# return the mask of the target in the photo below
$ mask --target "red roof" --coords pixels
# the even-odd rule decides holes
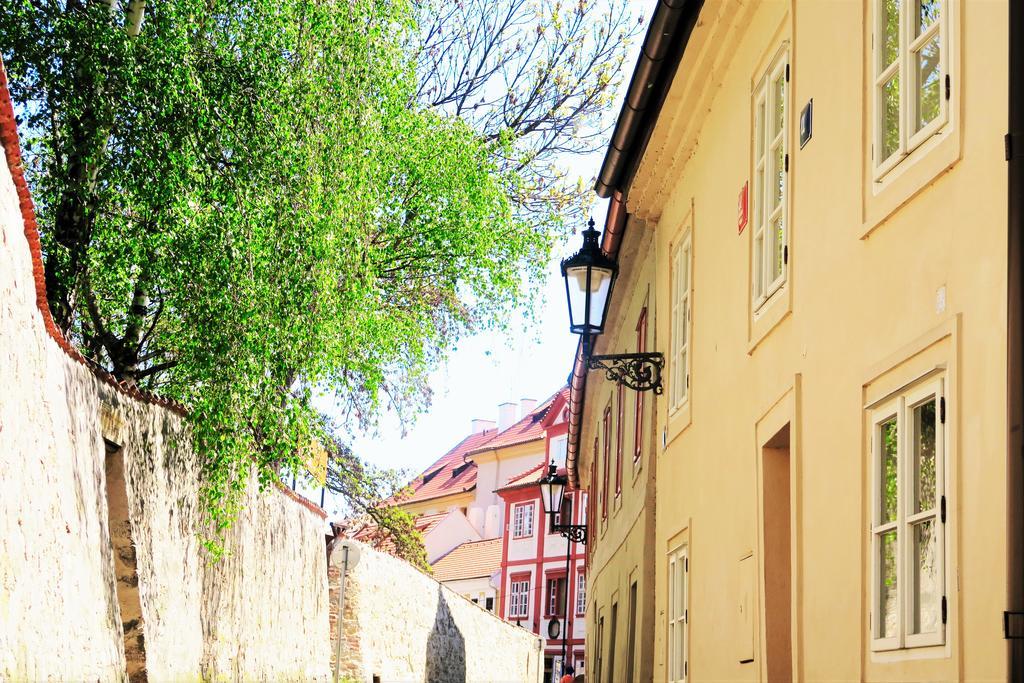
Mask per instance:
[[[549,409],[555,401],[564,392],[569,389],[565,387],[549,397],[530,413],[486,443],[472,450],[468,454],[531,442],[543,438],[546,425],[545,420]]]
[[[493,439],[497,433],[496,428],[469,435],[428,468],[409,485],[413,490],[412,495],[401,499],[399,503],[419,502],[443,496],[456,494],[472,490],[476,484],[476,464],[465,460],[465,455]]]
[[[499,538],[480,541],[467,542],[458,546],[438,560],[432,565],[433,577],[439,581],[447,581],[470,578],[489,577],[500,569],[502,557],[503,539]]]
[[[465,438],[411,482],[412,494],[394,501],[398,504],[420,502],[473,490],[476,486],[477,466],[469,456],[487,450],[520,444],[543,439],[547,412],[557,398],[568,394],[568,387],[563,387],[531,412],[503,431],[491,429],[471,434]]]
[[[507,484],[510,485],[515,484],[519,482],[530,475],[536,473],[547,465],[546,461],[542,461],[527,470],[508,479]]]

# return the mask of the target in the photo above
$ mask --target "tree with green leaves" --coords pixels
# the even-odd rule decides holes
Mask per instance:
[[[251,471],[265,485],[300,467],[316,443],[332,445],[329,482],[357,510],[369,511],[399,488],[393,478],[361,466],[341,443],[345,432],[316,409],[332,396],[335,415],[369,425],[383,402],[410,415],[427,404],[426,375],[459,336],[484,326],[503,324],[514,310],[527,304],[557,235],[557,211],[524,210],[538,197],[536,163],[545,153],[524,153],[523,140],[538,130],[487,124],[424,96],[422,9],[399,0],[161,0],[15,0],[0,16],[0,42],[21,124],[27,169],[41,227],[48,295],[55,322],[89,359],[127,384],[158,392],[187,404],[195,443],[205,461],[204,495],[216,530],[230,524]],[[377,513],[395,535],[408,534],[412,523],[399,514]]]

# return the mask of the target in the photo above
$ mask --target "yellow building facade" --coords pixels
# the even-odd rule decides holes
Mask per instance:
[[[657,8],[652,22],[682,50],[656,104],[632,103],[650,121],[646,139],[630,141],[637,161],[616,177],[604,174],[625,145],[610,153],[598,188],[603,195],[621,193],[627,215],[601,243],[618,258],[620,273],[597,354],[634,350],[638,309],[647,308],[647,348],[665,355],[664,394],[643,394],[652,415],[640,440],[649,445],[635,479],[626,459],[621,494],[615,491],[615,448],[634,422],[616,416],[618,386],[593,373],[569,401],[579,415],[578,444],[570,449],[571,477],[592,492],[588,681],[1007,680],[1002,618],[1006,603],[1007,176],[1003,142],[1007,108],[1007,3],[994,1],[768,0],[691,3],[666,25],[667,5]],[[651,641],[628,637],[632,575],[640,576],[636,633],[650,628]],[[633,80],[649,78],[642,59]],[[640,395],[626,389],[626,409]],[[612,505],[602,521],[601,496]]]

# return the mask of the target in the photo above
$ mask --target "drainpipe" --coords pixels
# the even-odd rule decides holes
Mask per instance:
[[[1008,681],[1024,681],[1024,2],[1010,1],[1009,6],[1009,36],[1008,133],[1005,140],[1008,165],[1007,376],[1007,563],[1007,610],[1003,616],[1003,627],[1008,649]]]

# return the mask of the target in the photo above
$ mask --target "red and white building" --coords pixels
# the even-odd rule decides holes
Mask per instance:
[[[584,545],[568,541],[552,528],[540,496],[539,481],[553,461],[564,475],[568,425],[566,405],[568,391],[564,390],[555,397],[543,420],[545,458],[526,470],[510,478],[496,492],[504,504],[503,517],[506,521],[501,566],[500,615],[545,638],[545,666],[548,680],[557,681],[561,674],[563,636],[567,636],[566,651],[568,660],[578,671],[583,672],[585,629],[586,562]],[[587,493],[579,490],[566,491],[562,512],[556,516],[555,523],[586,524]],[[559,638],[549,638],[552,620],[559,622]]]

